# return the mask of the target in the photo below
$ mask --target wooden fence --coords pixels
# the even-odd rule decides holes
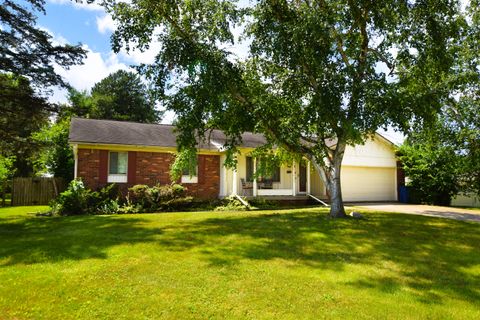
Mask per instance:
[[[12,199],[12,205],[46,205],[61,192],[65,191],[65,184],[61,178],[32,177],[34,178],[13,178]]]

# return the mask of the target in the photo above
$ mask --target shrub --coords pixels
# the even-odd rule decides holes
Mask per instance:
[[[167,201],[162,202],[159,207],[160,211],[170,212],[175,211],[184,211],[190,209],[195,204],[194,199],[194,198],[190,196],[186,196],[186,197],[175,198]]]
[[[262,198],[257,198],[249,201],[252,206],[258,209],[264,210],[267,209],[278,209],[280,206],[278,201],[266,200],[268,199]]]
[[[192,206],[194,202],[193,198],[185,196],[185,189],[183,186],[176,184],[159,186],[148,187],[147,185],[136,185],[129,189],[129,193],[127,197],[127,203],[126,207],[129,210],[141,212],[169,211],[184,210]]]
[[[118,198],[118,186],[112,184],[105,187],[98,191],[92,191],[86,188],[81,180],[72,180],[69,185],[66,191],[62,192],[52,203],[52,214],[66,216],[92,214],[112,214],[117,213],[119,209]]]
[[[221,205],[216,207],[214,211],[243,211],[248,209],[236,198],[237,197],[231,196],[223,199],[222,198],[222,203]]]
[[[68,189],[63,192],[53,201],[52,206],[52,210],[54,214],[63,215],[79,215],[86,214],[88,209],[88,204],[90,196],[91,191],[85,188],[84,183],[80,180],[74,180],[69,183]]]
[[[135,213],[188,210],[197,204],[192,197],[185,195],[185,188],[177,184],[150,187],[146,185],[136,185],[130,188],[127,196],[123,197],[119,191],[118,185],[111,184],[97,191],[92,191],[86,188],[81,180],[73,180],[69,185],[66,191],[62,192],[51,204],[52,208],[51,214],[66,216],[74,215],[99,214]]]

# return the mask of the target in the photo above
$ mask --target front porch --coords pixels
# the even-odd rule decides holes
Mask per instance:
[[[327,199],[326,190],[318,175],[308,161],[294,162],[290,165],[281,165],[272,176],[273,177],[256,179],[253,173],[256,172],[256,161],[250,157],[242,155],[237,158],[237,166],[236,170],[231,170],[226,168],[222,165],[220,175],[220,197],[224,197],[232,195],[246,196],[248,200],[256,197],[260,197],[273,200],[293,200],[298,199],[302,200],[309,199],[309,194],[321,199]],[[221,159],[222,164],[225,159]]]

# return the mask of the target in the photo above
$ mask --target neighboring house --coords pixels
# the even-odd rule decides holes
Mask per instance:
[[[453,197],[451,202],[451,206],[468,207],[480,207],[480,197],[473,193],[468,193],[470,194],[458,194],[457,196]]]
[[[75,159],[75,178],[82,178],[88,187],[95,189],[103,186],[108,183],[118,183],[125,187],[140,184],[154,185],[171,183],[169,172],[176,150],[176,136],[173,125],[145,124],[127,122],[73,118],[71,122],[69,140],[74,149]],[[209,136],[209,140],[198,145],[198,164],[196,172],[185,172],[180,181],[186,187],[191,195],[201,198],[216,198],[236,194],[250,196],[264,196],[284,198],[303,197],[310,194],[322,199],[328,199],[325,186],[314,169],[305,162],[281,167],[270,177],[256,181],[252,178],[256,163],[248,154],[255,148],[266,143],[264,137],[259,134],[246,133],[242,135],[242,142],[236,171],[224,168],[225,152],[221,151],[226,138],[221,131],[213,130]],[[343,162],[341,180],[344,201],[397,201],[397,162],[392,142],[378,134],[363,145],[347,147]]]

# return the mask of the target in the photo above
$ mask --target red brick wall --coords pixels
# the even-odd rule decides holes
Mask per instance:
[[[93,189],[97,189],[100,185],[99,179],[100,163],[100,150],[86,149],[78,149],[77,177],[82,179],[85,184],[89,188]]]
[[[199,155],[198,164],[198,183],[190,184],[185,184],[188,190],[188,193],[195,197],[200,198],[212,199],[219,197],[220,183],[220,157],[217,155]]]
[[[151,186],[157,184],[168,184],[171,182],[169,172],[170,166],[174,159],[173,155],[169,153],[145,152],[137,152],[136,179],[136,184],[145,184]]]
[[[173,155],[169,153],[145,152],[134,152],[129,152],[129,182],[120,186],[122,190],[132,185],[132,174],[131,169],[135,167],[135,175],[134,184],[145,184],[151,186],[158,184],[171,184],[169,171],[170,166],[174,159]],[[184,185],[187,189],[187,193],[195,197],[205,199],[210,199],[217,198],[219,194],[220,182],[220,156],[216,155],[199,155],[198,164],[198,183],[189,183]],[[102,151],[98,150],[84,149],[78,149],[78,173],[77,177],[82,178],[88,188],[96,189],[106,184],[100,181],[101,157]],[[131,164],[131,160],[135,161],[135,166]]]

